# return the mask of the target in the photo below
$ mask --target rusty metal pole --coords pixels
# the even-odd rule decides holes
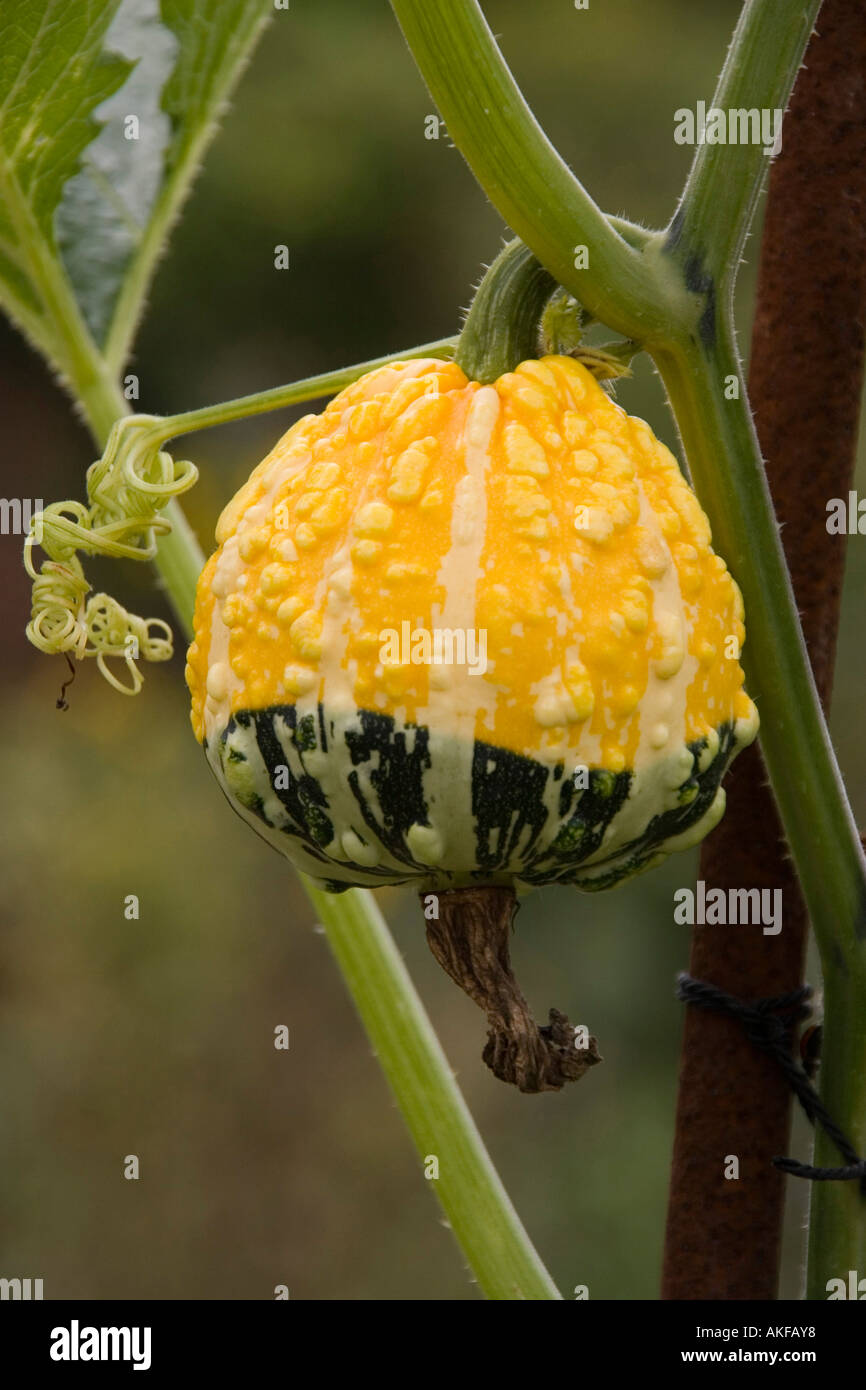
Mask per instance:
[[[815,677],[826,707],[831,690],[846,540],[826,531],[828,499],[847,496],[853,471],[863,375],[866,298],[866,6],[851,0],[824,0],[784,124],[782,151],[773,165],[761,257],[749,379],[750,396]],[[663,1299],[774,1299],[777,1291],[785,1180],[771,1164],[772,1156],[787,1152],[792,1094],[772,1061],[750,1044],[740,1025],[722,1015],[689,1008],[685,1020],[662,1289]],[[801,983],[808,923],[759,753],[753,746],[736,760],[727,783],[728,814],[702,852],[700,874],[709,887],[783,888],[783,930],[775,938],[744,926],[695,928],[689,972],[738,996],[752,998],[787,993]],[[739,1179],[724,1178],[726,1155],[739,1158]]]

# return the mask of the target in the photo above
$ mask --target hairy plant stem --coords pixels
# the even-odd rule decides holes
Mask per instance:
[[[726,286],[732,287],[770,160],[761,140],[729,141],[722,143],[699,143],[677,211],[670,226],[670,242],[676,244],[682,265],[690,264],[689,278],[698,282],[706,276],[721,294]],[[745,0],[711,104],[724,113],[757,110],[784,112],[822,0],[778,0],[771,5],[762,0]]]
[[[324,373],[292,383],[199,409],[165,417],[154,417],[153,439],[161,445],[181,435],[206,429],[337,393],[365,374],[395,362],[423,357],[452,359],[460,339],[455,334],[402,352],[391,354],[333,372]]]
[[[495,1300],[546,1300],[560,1297],[533,1249],[482,1144],[439,1043],[371,893],[361,889],[339,896],[319,891],[306,880],[305,887],[325,926],[331,947],[422,1160],[438,1159],[438,1177],[432,1185],[484,1294]]]
[[[712,520],[714,540],[743,590],[748,636],[742,656],[748,687],[761,712],[761,745],[823,958],[830,964],[841,955],[866,990],[866,900],[863,852],[824,720],[807,655],[752,421],[741,389],[739,399],[725,399],[724,381],[741,378],[730,324],[721,319],[715,348],[706,352],[694,338],[669,351],[653,353],[676,416],[698,495]]]
[[[458,342],[455,359],[469,379],[487,384],[515,368],[524,359],[534,357],[538,350],[540,320],[545,305],[556,287],[556,282],[535,256],[519,239],[514,239],[502,250],[484,276],[477,290]]]
[[[547,139],[503,60],[478,4],[471,0],[392,0],[392,6],[414,57],[454,141],[497,210],[558,283],[562,284],[595,316],[626,337],[642,342],[665,336],[672,303],[686,306],[689,294],[677,276],[664,285],[647,272],[644,254],[650,239],[634,224],[604,215]]]

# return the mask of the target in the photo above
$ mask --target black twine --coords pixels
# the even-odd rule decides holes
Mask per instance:
[[[866,1160],[860,1158],[844,1133],[826,1110],[802,1065],[793,1058],[791,1047],[794,1026],[812,1014],[808,1001],[812,996],[811,986],[805,985],[788,994],[760,999],[751,1002],[740,999],[707,982],[694,979],[686,973],[678,975],[676,995],[680,1001],[706,1009],[722,1011],[741,1022],[750,1041],[773,1058],[785,1076],[810,1122],[821,1126],[847,1161],[845,1167],[823,1168],[801,1163],[791,1158],[773,1157],[773,1165],[790,1175],[815,1181],[859,1180],[862,1194],[866,1195]]]

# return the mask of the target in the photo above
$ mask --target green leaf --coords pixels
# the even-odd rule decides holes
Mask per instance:
[[[96,376],[115,375],[124,362],[156,262],[218,120],[272,6],[271,0],[11,0],[0,12],[0,302],[54,364],[82,391]]]
[[[170,115],[175,127],[175,136],[167,158],[171,171],[180,168],[190,156],[201,157],[203,140],[212,134],[214,122],[246,62],[254,40],[273,8],[271,0],[161,0],[163,21],[181,42],[179,59],[163,95],[163,107]]]
[[[160,107],[160,93],[174,66],[178,49],[177,39],[161,24],[159,0],[123,0],[105,38],[106,47],[130,61],[131,72],[124,85],[99,107],[98,116],[104,126],[88,148],[80,171],[67,182],[57,214],[57,237],[64,262],[87,324],[97,342],[103,340],[126,271],[142,239],[163,183],[166,149],[173,135],[170,118]]]
[[[63,352],[52,351],[53,321],[60,314],[75,313],[56,263],[53,221],[66,181],[77,171],[82,153],[99,131],[93,113],[101,103],[122,85],[130,64],[102,52],[105,33],[117,9],[118,0],[16,0],[0,13],[0,301],[61,367],[65,365]]]
[[[105,342],[105,354],[112,368],[118,370],[126,359],[149,282],[167,234],[185,197],[219,119],[267,18],[273,13],[272,0],[161,0],[161,18],[177,42],[177,60],[162,93],[161,108],[170,123],[170,138],[164,152],[164,182],[139,239],[119,294]]]

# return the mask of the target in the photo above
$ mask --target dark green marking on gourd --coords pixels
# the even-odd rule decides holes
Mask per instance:
[[[530,833],[524,852],[535,843],[548,817],[544,801],[544,792],[550,773],[550,768],[520,755],[477,740],[474,745],[472,767],[472,811],[476,821],[476,861],[480,870],[491,874],[507,865],[527,827]]]
[[[318,704],[318,715],[319,737],[320,745],[323,752],[327,752],[328,748],[328,738],[323,704]]]
[[[710,808],[736,744],[734,726],[728,722],[718,728],[719,747],[715,756],[702,773],[697,771],[699,760],[707,745],[706,737],[687,744],[693,758],[693,773],[683,782],[678,794],[680,805],[653,818],[640,837],[619,851],[609,871],[591,879],[580,878],[579,887],[591,891],[603,891],[650,866],[660,852],[665,841],[686,831],[704,816]]]
[[[369,781],[375,790],[384,819],[379,822],[365,797],[359,774],[354,771],[348,776],[348,782],[365,823],[373,834],[397,861],[419,871],[424,868],[408,851],[406,837],[412,825],[429,825],[422,778],[424,770],[431,767],[428,730],[422,726],[408,725],[398,728],[391,717],[377,712],[359,711],[360,730],[348,729],[344,736],[354,767],[378,762],[368,774]],[[411,752],[408,745],[411,737]]]
[[[608,826],[627,800],[632,781],[631,771],[615,773],[609,770],[589,770],[587,788],[577,789],[571,783],[569,790],[576,800],[576,811],[560,829],[549,851],[560,861],[573,860],[576,855],[582,862],[600,847]],[[568,806],[563,813],[567,814]]]
[[[589,768],[586,788],[574,787],[573,768],[561,762],[552,766],[483,741],[474,741],[471,758],[471,810],[475,841],[471,867],[458,874],[421,862],[409,851],[410,828],[435,826],[445,835],[467,836],[465,828],[448,823],[448,776],[465,766],[465,749],[440,743],[432,750],[430,732],[425,726],[397,725],[391,716],[371,711],[355,711],[350,724],[340,723],[322,707],[299,717],[295,706],[285,705],[236,713],[220,740],[220,757],[230,793],[264,824],[294,840],[323,867],[320,881],[332,891],[344,891],[350,884],[327,876],[328,867],[350,875],[356,884],[394,883],[422,879],[440,884],[475,882],[482,884],[513,874],[528,884],[573,884],[588,892],[608,888],[655,862],[668,839],[683,834],[708,812],[736,743],[734,726],[727,722],[718,731],[719,747],[704,771],[697,770],[708,740],[689,743],[693,769],[675,792],[677,805],[655,816],[636,839],[614,851],[608,864],[584,865],[603,848],[605,836],[630,796],[634,773]],[[357,807],[358,822],[334,828],[334,812],[319,779],[304,764],[311,753],[319,759],[324,751],[346,765],[345,783]],[[286,823],[276,827],[268,816],[264,795],[255,790],[254,771],[232,737],[237,729],[253,734],[273,791],[287,814]],[[345,854],[334,854],[339,834],[350,828],[365,842],[388,851],[389,864],[357,864]],[[551,783],[559,783],[555,800],[560,824],[552,840],[541,841],[551,813],[544,801]],[[275,786],[278,768],[287,768],[287,786]],[[277,730],[292,749],[291,765]]]
[[[656,847],[667,839],[682,833],[704,816],[711,806],[735,744],[735,736],[732,724],[726,723],[718,729],[719,745],[717,753],[703,772],[698,772],[699,759],[707,747],[707,739],[703,738],[687,744],[694,760],[694,772],[681,786],[678,794],[681,805],[654,817],[641,837],[641,844],[648,848]]]
[[[241,815],[237,805],[245,807],[266,825],[270,826],[262,797],[258,793],[249,790],[249,781],[242,776],[245,767],[253,775],[246,755],[228,742],[234,727],[247,728],[251,724],[253,716],[247,712],[239,712],[219,738],[219,755],[224,772],[226,785],[221,787],[228,803],[236,814]],[[317,847],[301,836],[296,837],[305,839],[304,848],[309,855],[324,865],[329,862]],[[207,755],[209,745],[206,739],[202,742],[204,751]],[[262,833],[262,838],[268,843],[267,837]]]
[[[303,826],[314,843],[324,848],[334,840],[334,827],[327,813],[327,799],[317,779],[306,772],[299,778],[294,778],[289,767],[289,787],[274,790],[291,816]],[[276,734],[274,719],[257,714],[255,718],[257,744],[274,783],[276,766],[287,766],[284,753]],[[291,709],[292,721],[285,720],[292,730],[292,741],[299,754],[317,750],[316,721],[312,715],[306,715],[297,721],[295,707],[287,707],[286,714]]]
[[[299,753],[316,749],[318,745],[316,735],[316,722],[311,713],[303,717],[295,723],[289,723],[292,730],[292,741]],[[294,707],[289,707],[295,715]]]
[[[334,827],[327,813],[327,799],[316,778],[306,773],[296,778],[288,768],[288,786],[276,786],[278,768],[287,767],[285,753],[277,737],[273,715],[278,712],[289,728],[292,742],[300,757],[317,748],[316,725],[313,715],[305,715],[298,721],[296,707],[288,706],[275,711],[256,712],[247,717],[247,727],[251,716],[255,729],[256,742],[268,773],[272,789],[286,810],[295,828],[294,833],[312,847],[324,848],[334,840]],[[268,820],[262,803],[260,808],[250,807],[262,820]],[[241,722],[240,714],[236,719]]]

